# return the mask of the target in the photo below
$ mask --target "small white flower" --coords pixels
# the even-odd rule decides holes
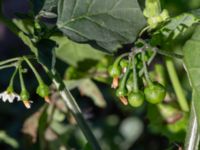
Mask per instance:
[[[20,96],[14,92],[11,92],[5,91],[1,93],[0,94],[0,100],[1,98],[3,102],[9,101],[7,102],[12,103],[14,103],[12,102],[16,99],[18,102],[20,100]]]

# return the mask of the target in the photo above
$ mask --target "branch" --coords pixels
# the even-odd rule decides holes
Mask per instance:
[[[73,96],[72,96],[70,92],[64,84],[62,80],[58,74],[54,73],[50,72],[52,73],[49,73],[52,78],[53,82],[56,86],[67,107],[71,112],[75,118],[84,135],[86,136],[86,138],[91,146],[92,146],[93,150],[101,150],[101,149],[95,137],[89,127],[83,116],[81,111]]]

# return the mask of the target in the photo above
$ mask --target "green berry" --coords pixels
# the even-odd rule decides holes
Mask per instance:
[[[20,97],[22,101],[26,101],[29,100],[30,96],[28,91],[26,90],[22,90],[20,94]]]
[[[119,88],[116,90],[116,94],[118,98],[119,97],[126,96],[127,94],[127,90],[125,89]]]
[[[156,104],[160,103],[164,99],[166,95],[166,91],[165,88],[160,84],[158,83],[154,83],[146,87],[144,91],[145,97],[145,98],[149,103]]]
[[[128,67],[129,63],[129,61],[125,59],[122,59],[120,62],[120,63],[121,68],[125,68]]]
[[[37,89],[36,93],[43,98],[47,97],[49,94],[49,87],[45,84],[40,84]]]
[[[109,75],[112,77],[116,77],[120,76],[121,72],[121,68],[118,66],[110,66],[108,72],[109,70]]]
[[[135,92],[131,92],[128,97],[128,100],[129,104],[133,107],[140,107],[144,102],[144,93],[142,91],[139,91]]]

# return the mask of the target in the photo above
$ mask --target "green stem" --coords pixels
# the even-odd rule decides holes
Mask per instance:
[[[199,141],[200,137],[199,136],[198,127],[197,118],[194,106],[194,104],[192,101],[191,105],[191,109],[189,123],[187,131],[187,133],[185,141],[184,150],[198,150],[199,148]]]
[[[26,90],[26,89],[23,77],[22,73],[22,69],[21,71],[22,68],[19,68],[19,74],[21,87],[22,91],[25,90]]]
[[[119,89],[123,90],[126,89],[126,83],[128,76],[130,72],[131,60],[129,56],[129,64],[127,69],[122,79],[120,84]]]
[[[15,57],[17,58],[13,58],[2,61],[0,61],[0,65],[4,65],[8,63],[15,62],[13,61],[18,61],[19,59],[19,57]]]
[[[10,91],[11,93],[13,90],[14,79],[16,75],[18,70],[18,66],[16,66],[16,68],[10,80],[10,82],[8,88]]]
[[[183,111],[187,112],[189,111],[189,107],[186,99],[181,85],[176,71],[174,64],[172,59],[168,57],[166,57],[165,60],[166,65],[169,75],[171,81],[177,97],[178,101],[178,102],[180,106]]]
[[[130,53],[125,53],[121,55],[115,60],[115,61],[113,65],[114,67],[118,67],[119,63],[120,63],[121,59],[127,56],[129,56]]]
[[[39,74],[35,68],[29,60],[29,59],[26,58],[28,57],[23,57],[23,58],[29,66],[35,75],[37,80],[38,80],[39,84],[43,84],[43,81]]]
[[[155,57],[157,53],[155,50],[152,55],[148,61],[147,62],[148,67],[150,64],[151,64]],[[139,72],[139,76],[141,77],[144,73],[144,66]]]
[[[145,52],[142,52],[142,58],[144,71],[145,78],[147,82],[148,85],[151,85],[152,83],[152,82],[148,73],[147,66],[145,60]]]
[[[75,118],[77,122],[77,123],[81,129],[83,133],[88,141],[88,143],[92,146],[93,150],[101,150],[101,149],[96,139],[88,125],[84,118],[80,109],[74,98],[68,89],[64,84],[60,76],[56,73],[55,72],[57,71],[53,71],[51,72],[47,71],[51,77],[53,81],[53,82],[56,86],[59,91],[61,96],[65,103],[65,104],[69,109]]]
[[[0,66],[0,70],[3,69],[14,67],[16,67],[16,64],[10,64],[8,65]]]
[[[133,73],[133,90],[134,92],[138,92],[138,85],[137,72],[135,62],[135,56],[133,53],[132,57],[132,61]]]
[[[155,67],[155,71],[159,79],[158,78],[159,83],[163,85],[165,88],[166,86],[166,72],[164,66],[161,64],[155,64],[154,69]]]

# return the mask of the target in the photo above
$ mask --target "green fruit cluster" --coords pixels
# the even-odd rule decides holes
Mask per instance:
[[[119,56],[114,63],[109,69],[109,73],[111,77],[116,80],[114,82],[118,82],[114,88],[116,89],[116,95],[126,106],[126,102],[123,101],[126,100],[129,105],[133,107],[138,107],[142,106],[145,101],[150,103],[153,104],[158,104],[162,102],[164,100],[166,93],[165,87],[160,84],[160,83],[156,82],[152,82],[148,80],[147,79],[144,85],[143,81],[143,77],[146,77],[144,72],[143,74],[139,76],[139,74],[140,70],[144,69],[144,63],[142,62],[147,62],[150,57],[151,54],[147,53],[145,53],[145,57],[142,57],[142,53],[135,54],[134,59],[130,55],[133,53],[131,53],[125,57],[123,57]],[[116,81],[117,77],[118,81]]]

